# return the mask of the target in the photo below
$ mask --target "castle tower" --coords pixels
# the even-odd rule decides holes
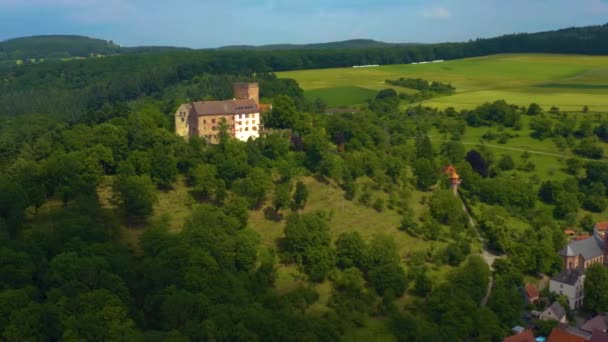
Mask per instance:
[[[256,105],[260,106],[259,105],[259,86],[257,82],[252,83],[233,83],[233,91],[235,99],[250,99],[255,101]]]
[[[461,183],[462,182],[454,166],[453,165],[449,165],[445,167],[443,171],[449,176],[450,180],[450,187],[454,195],[458,196],[458,187]]]
[[[178,136],[187,137],[191,136],[191,131],[193,127],[189,126],[193,118],[190,116],[192,105],[190,104],[182,104],[177,110],[174,115],[175,125],[175,131]]]

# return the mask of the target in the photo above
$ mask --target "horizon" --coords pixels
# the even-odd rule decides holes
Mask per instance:
[[[158,0],[145,1],[141,0],[32,0],[25,2],[17,0],[0,0],[0,41],[39,35],[76,35],[112,41],[121,46],[170,46],[200,49],[240,45],[309,44],[364,39],[393,43],[419,43],[458,42],[517,33],[547,31],[577,26],[600,25],[606,23],[608,16],[608,0],[553,1],[539,0],[532,1],[516,0],[506,4],[495,0],[430,0],[380,0],[375,2],[364,0],[349,1],[339,0],[326,3],[318,0],[302,3],[289,0],[267,0],[253,4],[244,0],[228,0],[221,3],[199,2],[192,0],[181,0],[178,5],[167,5]]]

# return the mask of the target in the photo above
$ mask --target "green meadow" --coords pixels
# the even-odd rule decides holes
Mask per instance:
[[[457,89],[455,95],[431,99],[423,104],[440,108],[452,106],[458,109],[471,108],[485,102],[501,99],[520,105],[525,105],[535,102],[546,108],[556,106],[563,110],[578,111],[586,105],[593,111],[608,111],[608,56],[557,55],[545,54],[504,54],[434,63],[410,65],[389,65],[371,68],[346,68],[307,70],[277,73],[279,77],[295,79],[305,91],[305,95],[311,99],[320,98],[327,102],[329,106],[345,106],[362,104],[379,90],[387,87],[385,80],[403,77],[420,78],[432,81],[452,83]],[[400,92],[412,92],[406,88],[392,87]]]

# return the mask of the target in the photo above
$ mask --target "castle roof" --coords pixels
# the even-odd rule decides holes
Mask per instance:
[[[595,234],[588,238],[580,240],[576,240],[569,242],[567,246],[560,250],[559,255],[566,257],[572,257],[582,255],[585,260],[590,260],[603,255],[604,243],[601,237]]]
[[[214,101],[201,101],[192,103],[193,109],[196,114],[200,116],[207,115],[219,115],[242,114],[258,113],[259,111],[258,107],[254,100],[248,99],[234,99],[236,100]]]

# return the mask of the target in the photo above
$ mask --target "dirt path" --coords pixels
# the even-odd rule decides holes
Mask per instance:
[[[502,257],[498,255],[493,253],[488,247],[485,241],[481,235],[477,227],[476,223],[470,213],[463,199],[459,192],[458,198],[461,200],[463,209],[467,214],[469,218],[469,224],[474,230],[478,240],[482,243],[482,250],[480,255],[490,268],[490,272],[487,290],[486,291],[486,295],[482,299],[479,306],[485,306],[491,294],[493,286],[493,276],[492,272],[493,268],[493,264],[495,260]]]
[[[607,162],[607,159],[592,159],[579,157],[571,155],[560,154],[527,149],[521,148],[509,147],[497,145],[482,143],[464,142],[460,141],[464,145],[476,145],[499,149],[517,151],[522,152],[526,152],[531,154],[535,154],[565,158],[572,158],[576,157],[579,159],[586,161],[600,161]],[[432,141],[447,142],[450,140],[437,139],[430,137],[428,138]]]

